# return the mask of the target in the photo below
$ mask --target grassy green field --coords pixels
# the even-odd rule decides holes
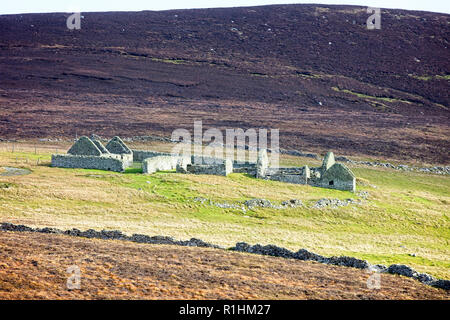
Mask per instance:
[[[450,177],[412,172],[401,172],[382,168],[351,167],[358,178],[357,190],[369,191],[370,197],[361,204],[338,208],[312,209],[311,205],[320,198],[358,199],[358,195],[353,193],[271,181],[258,180],[243,174],[232,174],[227,177],[199,175],[184,175],[171,172],[161,172],[151,175],[143,175],[138,168],[130,168],[124,174],[93,170],[50,168],[50,151],[35,155],[32,149],[14,153],[3,150],[0,154],[0,166],[24,167],[32,170],[32,174],[21,176],[0,176],[0,221],[25,224],[30,226],[89,229],[118,229],[126,233],[141,233],[151,235],[165,235],[180,239],[194,237],[228,247],[240,241],[251,243],[274,244],[296,250],[304,248],[323,255],[347,255],[366,259],[372,263],[403,263],[442,278],[450,279],[450,220]],[[291,199],[300,199],[305,203],[305,207],[280,210],[259,208],[245,212],[235,209],[224,209],[193,201],[196,196],[216,201],[239,201],[255,198],[264,198],[276,203]],[[318,164],[318,162],[292,157],[282,158],[282,164]]]

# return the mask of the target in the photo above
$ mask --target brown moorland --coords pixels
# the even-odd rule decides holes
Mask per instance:
[[[382,30],[369,30],[365,27],[368,16],[365,7],[313,5],[282,5],[256,7],[188,10],[93,13],[84,13],[80,30],[67,30],[66,24],[67,13],[0,15],[0,138],[9,139],[45,137],[73,137],[94,132],[104,136],[169,135],[176,128],[192,129],[194,120],[203,120],[204,127],[280,128],[281,147],[322,152],[331,149],[340,154],[415,160],[431,163],[449,163],[449,128],[449,15],[437,13],[382,9]]]
[[[99,240],[56,235],[30,233],[0,232],[0,299],[449,299],[448,293],[443,290],[430,287],[408,278],[385,274],[381,275],[381,289],[371,289],[367,288],[368,273],[358,269],[325,265],[317,263],[239,253],[215,249],[161,245],[151,245],[109,240]],[[66,284],[68,276],[67,267],[77,265],[81,271],[81,290],[68,290]]]

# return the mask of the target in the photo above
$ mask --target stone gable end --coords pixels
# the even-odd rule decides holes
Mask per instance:
[[[70,149],[69,148],[68,154],[75,155],[96,156],[100,156],[102,153],[96,145],[88,137],[84,136],[78,139]]]

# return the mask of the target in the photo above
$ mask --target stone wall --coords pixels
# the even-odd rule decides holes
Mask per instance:
[[[146,158],[142,163],[143,173],[145,174],[149,174],[154,173],[158,171],[163,171],[172,170],[176,169],[177,165],[178,162],[182,159],[189,159],[188,157],[174,156],[155,156],[157,157]]]
[[[123,160],[124,164],[126,168],[130,167],[133,163],[133,154],[119,154],[121,155],[109,154],[112,156],[116,156],[118,160],[119,159]]]
[[[326,181],[322,180],[317,182],[309,182],[308,184],[315,187],[319,187],[347,191],[355,192],[356,190],[356,179],[349,181],[334,180],[332,185],[327,179]]]
[[[231,173],[232,173],[233,169],[233,165],[231,161],[232,160],[227,159],[226,160],[222,160],[222,162],[218,164],[209,164],[211,165],[205,164],[187,164],[186,169],[187,173],[196,174],[219,175],[226,176]]]
[[[307,184],[315,187],[319,187],[350,191],[356,191],[356,179],[352,172],[344,165],[336,163],[332,152],[327,153],[324,159],[322,166],[316,168],[302,167],[283,167],[279,168],[269,167],[269,163],[266,149],[262,149],[258,151],[258,159],[256,163],[225,160],[224,159],[194,155],[181,159],[179,155],[152,151],[132,150],[133,158],[134,161],[144,161],[143,168],[143,173],[152,173],[161,170],[171,170],[175,169],[179,173],[205,174],[216,175],[227,175],[232,172],[243,173],[249,174],[257,178],[297,184]],[[154,160],[145,161],[145,160],[155,158]]]
[[[71,168],[94,169],[121,172],[125,170],[126,166],[125,162],[118,155],[104,156],[90,156],[68,155],[58,154],[56,155],[52,155],[52,159],[51,164],[54,167]]]
[[[191,157],[191,163],[197,165],[209,165],[222,164],[222,163],[224,159],[222,158],[217,158],[205,156],[193,155]]]
[[[168,153],[152,151],[138,150],[133,150],[135,149],[132,150],[133,156],[133,161],[138,162],[143,162],[145,159],[160,156],[172,156],[172,154]]]
[[[99,137],[94,134],[92,134],[90,138],[91,140],[101,152],[103,154],[108,154],[110,153],[101,142],[99,139]]]
[[[257,167],[256,163],[250,162],[242,162],[234,161],[233,164],[233,172],[236,173],[245,173],[255,177],[256,175]]]

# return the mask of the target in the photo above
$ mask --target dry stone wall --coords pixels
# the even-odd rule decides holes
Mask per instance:
[[[143,173],[145,174],[149,174],[154,173],[158,171],[163,171],[172,170],[176,169],[177,165],[177,164],[183,157],[179,156],[155,156],[157,157],[153,157],[145,159],[142,163]],[[184,158],[186,159],[190,159],[185,157]]]
[[[257,159],[256,170],[256,178],[265,178],[266,174],[266,172],[269,166],[269,162],[267,154],[267,150],[263,149],[261,150],[259,150]]]
[[[320,187],[342,190],[349,191],[356,191],[356,179],[352,172],[345,166],[341,164],[335,163],[326,170],[322,170],[321,178],[317,181],[313,181],[312,185]]]
[[[234,161],[233,164],[233,172],[236,173],[244,173],[248,174],[252,176],[256,176],[257,172],[257,164],[252,162],[242,162]]]
[[[117,137],[117,136],[110,140],[106,146],[106,148],[110,153],[117,154],[132,154],[132,152],[120,138],[120,137]]]

